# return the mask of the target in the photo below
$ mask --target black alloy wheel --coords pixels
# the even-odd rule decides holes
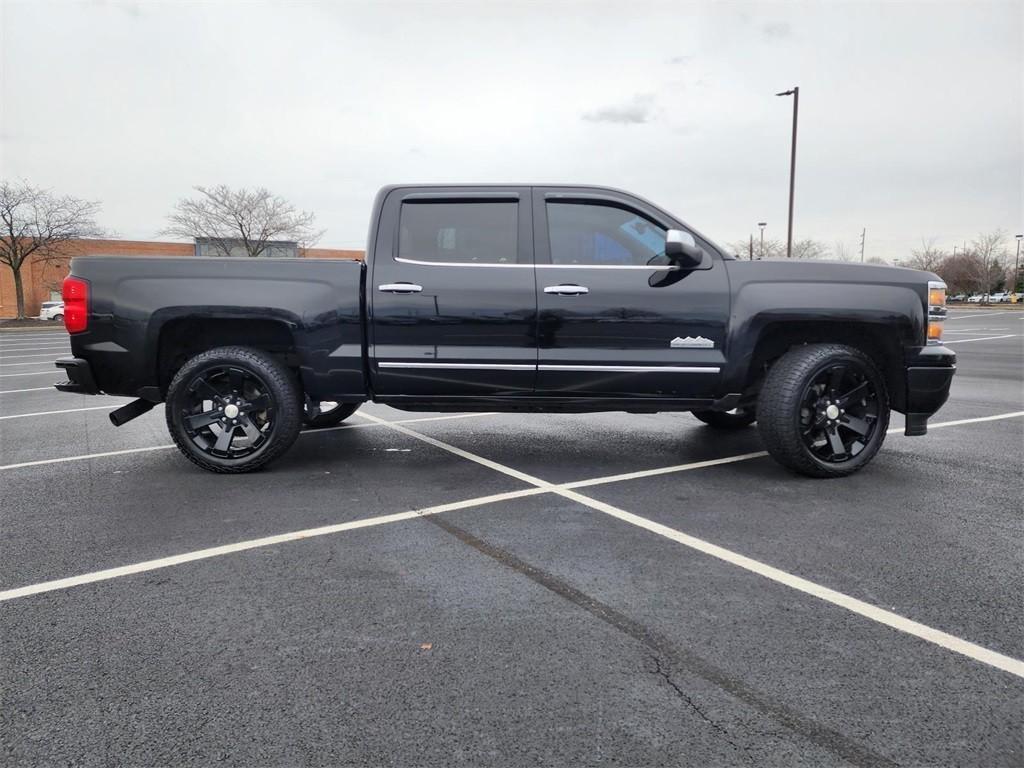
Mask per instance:
[[[349,403],[329,401],[315,402],[307,401],[303,418],[307,428],[316,429],[334,426],[340,423],[349,417],[360,407],[361,403]]]
[[[169,430],[181,452],[197,465],[214,472],[246,472],[261,466],[282,453],[294,442],[301,426],[301,397],[295,376],[279,361],[260,350],[237,347],[223,347],[205,352],[192,358],[178,371],[168,390],[166,414]]]
[[[252,455],[273,436],[275,425],[275,409],[266,383],[256,374],[241,367],[229,365],[217,365],[202,369],[193,377],[186,387],[186,398],[183,407],[182,419],[186,432],[193,443],[206,453],[215,457],[237,459]]]
[[[839,362],[820,371],[805,387],[800,410],[800,422],[803,441],[808,450],[821,461],[832,463],[842,463],[856,457],[873,439],[879,420],[879,408],[878,393],[864,368],[854,362]]]
[[[873,360],[856,348],[835,344],[807,344],[791,349],[771,366],[758,397],[757,414],[758,428],[767,449],[776,460],[799,473],[814,477],[837,477],[852,474],[871,461],[884,441],[889,420],[890,409],[885,380]]]
[[[756,415],[753,408],[737,408],[729,411],[714,411],[708,410],[692,411],[692,415],[700,421],[713,428],[721,430],[733,430],[748,427],[756,421]]]

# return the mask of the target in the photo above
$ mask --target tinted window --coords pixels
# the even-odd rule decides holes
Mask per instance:
[[[547,213],[552,264],[577,264],[611,266],[641,266],[665,264],[664,252],[666,229],[631,211],[609,205],[570,203],[547,203]]]
[[[514,264],[517,260],[517,226],[518,204],[514,202],[459,202],[455,203],[403,203],[400,216],[399,258],[437,262]]]

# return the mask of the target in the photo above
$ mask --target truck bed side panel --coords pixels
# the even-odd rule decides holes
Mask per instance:
[[[95,258],[73,259],[72,274],[90,282],[90,319],[88,331],[72,336],[73,354],[89,359],[99,388],[106,393],[136,395],[143,389],[164,386],[158,375],[160,340],[169,323],[188,320],[212,327],[218,320],[276,322],[288,330],[305,388],[312,396],[363,399],[367,391],[363,368],[361,304],[363,264],[336,260],[209,258]]]

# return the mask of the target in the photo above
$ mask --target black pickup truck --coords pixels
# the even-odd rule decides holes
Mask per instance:
[[[55,361],[69,376],[60,391],[137,396],[110,416],[117,426],[165,401],[168,430],[186,458],[218,473],[251,471],[285,452],[303,428],[338,424],[367,400],[410,411],[639,412],[688,411],[714,429],[742,428],[756,422],[770,455],[792,470],[819,478],[846,475],[868,464],[884,441],[891,408],[906,414],[905,435],[925,435],[928,418],[946,401],[957,358],[941,344],[946,288],[934,274],[891,267],[806,261],[741,261],[660,207],[620,190],[577,186],[386,186],[375,199],[365,263],[328,260],[212,258],[75,258],[63,290],[73,356]]]

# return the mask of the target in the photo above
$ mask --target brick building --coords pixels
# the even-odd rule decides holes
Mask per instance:
[[[69,244],[67,249],[68,257],[49,261],[38,260],[30,257],[21,270],[24,290],[26,316],[38,316],[42,301],[60,298],[61,283],[67,274],[71,256],[197,256],[197,245],[193,243],[90,239],[75,241]],[[14,318],[18,312],[12,271],[4,264],[0,264],[0,319]],[[329,258],[363,260],[363,250],[346,250],[322,248],[310,248],[300,255],[307,258]]]

